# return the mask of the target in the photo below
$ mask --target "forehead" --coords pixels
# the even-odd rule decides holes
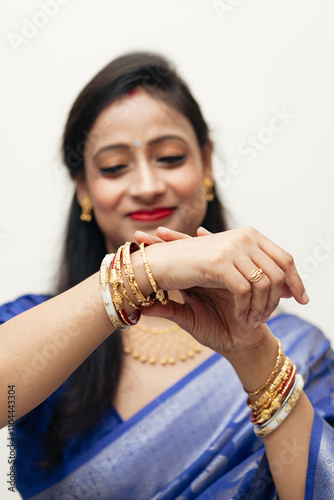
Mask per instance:
[[[198,147],[196,135],[192,125],[188,119],[182,114],[167,104],[159,98],[153,97],[143,90],[139,90],[133,96],[127,95],[107,106],[98,116],[87,138],[88,141],[91,146],[90,150],[94,150],[110,142],[133,142],[138,139],[143,142],[152,140],[163,135],[178,135],[189,143],[190,146]]]

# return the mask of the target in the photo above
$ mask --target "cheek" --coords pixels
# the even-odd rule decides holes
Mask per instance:
[[[93,204],[95,208],[99,208],[103,210],[114,208],[118,204],[123,192],[122,188],[117,183],[113,182],[103,179],[99,179],[92,183],[91,188],[91,196]]]
[[[175,189],[181,199],[181,203],[189,209],[202,210],[206,205],[205,191],[204,189],[202,172],[197,169],[188,169],[188,171],[184,171],[175,181]]]
[[[175,172],[175,176],[173,180],[174,189],[183,197],[189,198],[193,197],[197,197],[200,192],[203,191],[203,186],[202,173],[198,168],[192,167],[188,167]]]

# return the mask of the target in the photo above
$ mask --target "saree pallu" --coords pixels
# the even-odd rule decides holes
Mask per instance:
[[[35,409],[17,422],[17,487],[24,499],[43,500],[104,499],[137,500],[159,499],[168,500],[210,499],[221,500],[254,500],[278,498],[268,465],[262,440],[254,435],[243,389],[230,364],[218,354],[215,354],[127,421],[123,421],[113,407],[101,423],[80,439],[73,436],[66,449],[63,461],[49,478],[36,464],[41,458],[41,440],[61,388]],[[334,357],[327,340],[317,328],[292,315],[281,314],[267,323],[281,341],[284,349],[305,378],[305,390],[315,409],[315,414],[311,438],[305,499],[334,499],[334,431],[330,424],[334,423]],[[298,443],[282,441],[281,459],[293,461],[297,455]],[[282,466],[278,459],[275,468]]]

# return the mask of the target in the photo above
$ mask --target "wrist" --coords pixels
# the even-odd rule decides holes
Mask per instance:
[[[231,353],[225,356],[232,365],[238,376],[243,386],[246,387],[249,392],[255,391],[263,385],[270,375],[276,362],[277,356],[277,340],[266,324],[262,324],[256,329],[261,331],[257,333],[262,333],[261,340],[257,343],[253,345]],[[254,397],[254,399],[258,399],[259,395]]]

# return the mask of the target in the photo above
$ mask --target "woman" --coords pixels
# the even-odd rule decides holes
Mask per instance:
[[[228,232],[214,188],[211,164],[212,147],[205,121],[188,88],[164,58],[150,53],[134,53],[118,58],[103,69],[82,91],[69,113],[63,140],[64,160],[77,186],[71,209],[60,284],[55,297],[28,295],[2,307],[2,380],[6,380],[4,391],[15,391],[17,459],[17,486],[23,498],[56,499],[247,498],[318,498],[334,489],[326,480],[333,472],[327,456],[332,456],[333,431],[326,421],[334,418],[330,380],[333,375],[333,358],[328,342],[317,329],[298,318],[283,314],[269,319],[281,297],[294,297],[301,305],[309,301],[290,255],[251,227]],[[7,424],[7,407],[1,413],[3,425]],[[249,420],[250,411],[245,401],[251,406],[253,425]],[[126,244],[136,240],[141,247]]]

